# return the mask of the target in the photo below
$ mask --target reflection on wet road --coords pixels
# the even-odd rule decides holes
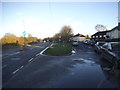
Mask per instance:
[[[74,67],[73,68],[69,68],[70,72],[69,74],[65,75],[57,80],[57,82],[52,86],[50,87],[61,88],[114,88],[116,87],[116,83],[113,82],[115,81],[108,81],[110,80],[106,78],[106,74],[105,76],[99,64],[96,64],[94,61],[79,59],[77,60],[73,60],[78,63],[74,64]]]

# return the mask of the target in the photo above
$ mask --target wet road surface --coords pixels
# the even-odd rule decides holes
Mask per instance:
[[[95,53],[94,51],[94,47],[87,45],[81,43],[79,46],[75,46],[74,48],[76,52],[76,53],[69,56],[46,56],[38,55],[35,59],[34,57],[33,61],[27,64],[23,67],[4,83],[4,88],[116,88],[120,87],[118,85],[118,70],[116,75],[112,70],[111,72],[111,64],[106,61],[101,59],[100,55]],[[2,71],[4,72],[4,78],[6,77],[5,74],[7,72]],[[9,73],[9,68],[6,67],[6,69]]]

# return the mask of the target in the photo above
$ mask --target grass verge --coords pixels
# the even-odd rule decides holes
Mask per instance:
[[[59,43],[55,45],[48,48],[44,53],[45,54],[55,56],[60,56],[67,55],[71,54],[72,49],[72,45],[68,43]]]

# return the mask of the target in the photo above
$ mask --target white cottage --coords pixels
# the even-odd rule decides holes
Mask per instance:
[[[74,35],[72,38],[73,41],[80,41],[81,42],[85,40],[86,39],[84,35],[77,33],[79,34]]]

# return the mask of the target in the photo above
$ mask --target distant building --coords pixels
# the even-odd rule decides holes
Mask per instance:
[[[91,38],[97,41],[104,41],[106,38],[106,33],[109,31],[100,31],[96,33],[91,36]]]
[[[79,34],[74,35],[72,38],[73,41],[80,41],[80,42],[85,40],[85,36],[81,34],[77,33]]]

